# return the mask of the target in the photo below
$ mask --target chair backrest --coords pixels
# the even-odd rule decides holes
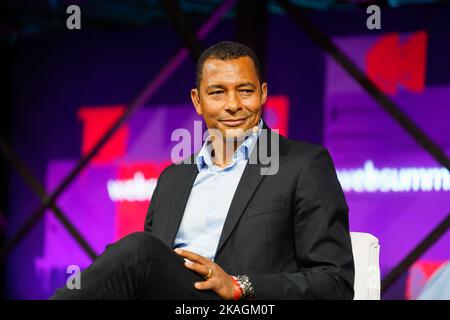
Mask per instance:
[[[378,239],[374,236],[368,233],[354,232],[350,232],[355,267],[354,296],[354,300],[380,300],[380,279],[379,252],[380,248]]]

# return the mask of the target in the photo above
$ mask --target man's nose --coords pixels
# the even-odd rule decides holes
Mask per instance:
[[[235,94],[230,94],[227,101],[225,108],[228,111],[232,113],[236,112],[237,110],[241,109],[240,102],[238,98]]]

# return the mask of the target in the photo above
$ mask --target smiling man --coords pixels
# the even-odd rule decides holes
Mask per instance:
[[[197,66],[196,88],[191,90],[191,98],[197,112],[204,119],[212,141],[212,149],[215,153],[215,164],[222,168],[229,163],[238,146],[253,128],[257,128],[262,122],[261,117],[262,109],[267,97],[267,83],[262,82],[261,68],[255,54],[243,47],[238,47],[234,44],[225,42],[218,46],[214,46],[206,50],[199,59]]]
[[[316,299],[353,299],[354,266],[348,226],[348,208],[328,152],[323,147],[287,139],[270,130],[261,117],[268,90],[257,58],[250,49],[236,42],[221,42],[205,50],[197,63],[196,87],[191,92],[191,99],[198,114],[202,116],[210,134],[200,150],[181,163],[171,165],[161,173],[148,210],[144,231],[132,234],[111,245],[82,273],[80,290],[58,289],[52,299]],[[262,174],[264,165],[260,150],[266,150],[270,159],[275,159],[279,166],[275,174]]]

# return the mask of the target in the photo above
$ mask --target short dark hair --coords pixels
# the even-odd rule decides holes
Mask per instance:
[[[240,43],[229,41],[223,41],[218,43],[211,46],[204,50],[197,61],[196,70],[196,83],[197,89],[199,89],[202,78],[203,67],[206,60],[210,58],[225,60],[236,59],[242,57],[248,57],[252,60],[256,70],[259,81],[263,83],[264,80],[260,63],[258,58],[252,50],[246,46]]]

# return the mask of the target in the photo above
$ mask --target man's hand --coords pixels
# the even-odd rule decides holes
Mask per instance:
[[[233,299],[234,285],[230,275],[225,272],[220,266],[209,259],[187,250],[182,250],[177,248],[174,251],[181,256],[189,260],[185,262],[185,266],[189,269],[192,270],[205,277],[205,281],[195,283],[194,285],[197,290],[214,290],[222,299],[229,300]],[[206,278],[210,274],[209,278]]]

